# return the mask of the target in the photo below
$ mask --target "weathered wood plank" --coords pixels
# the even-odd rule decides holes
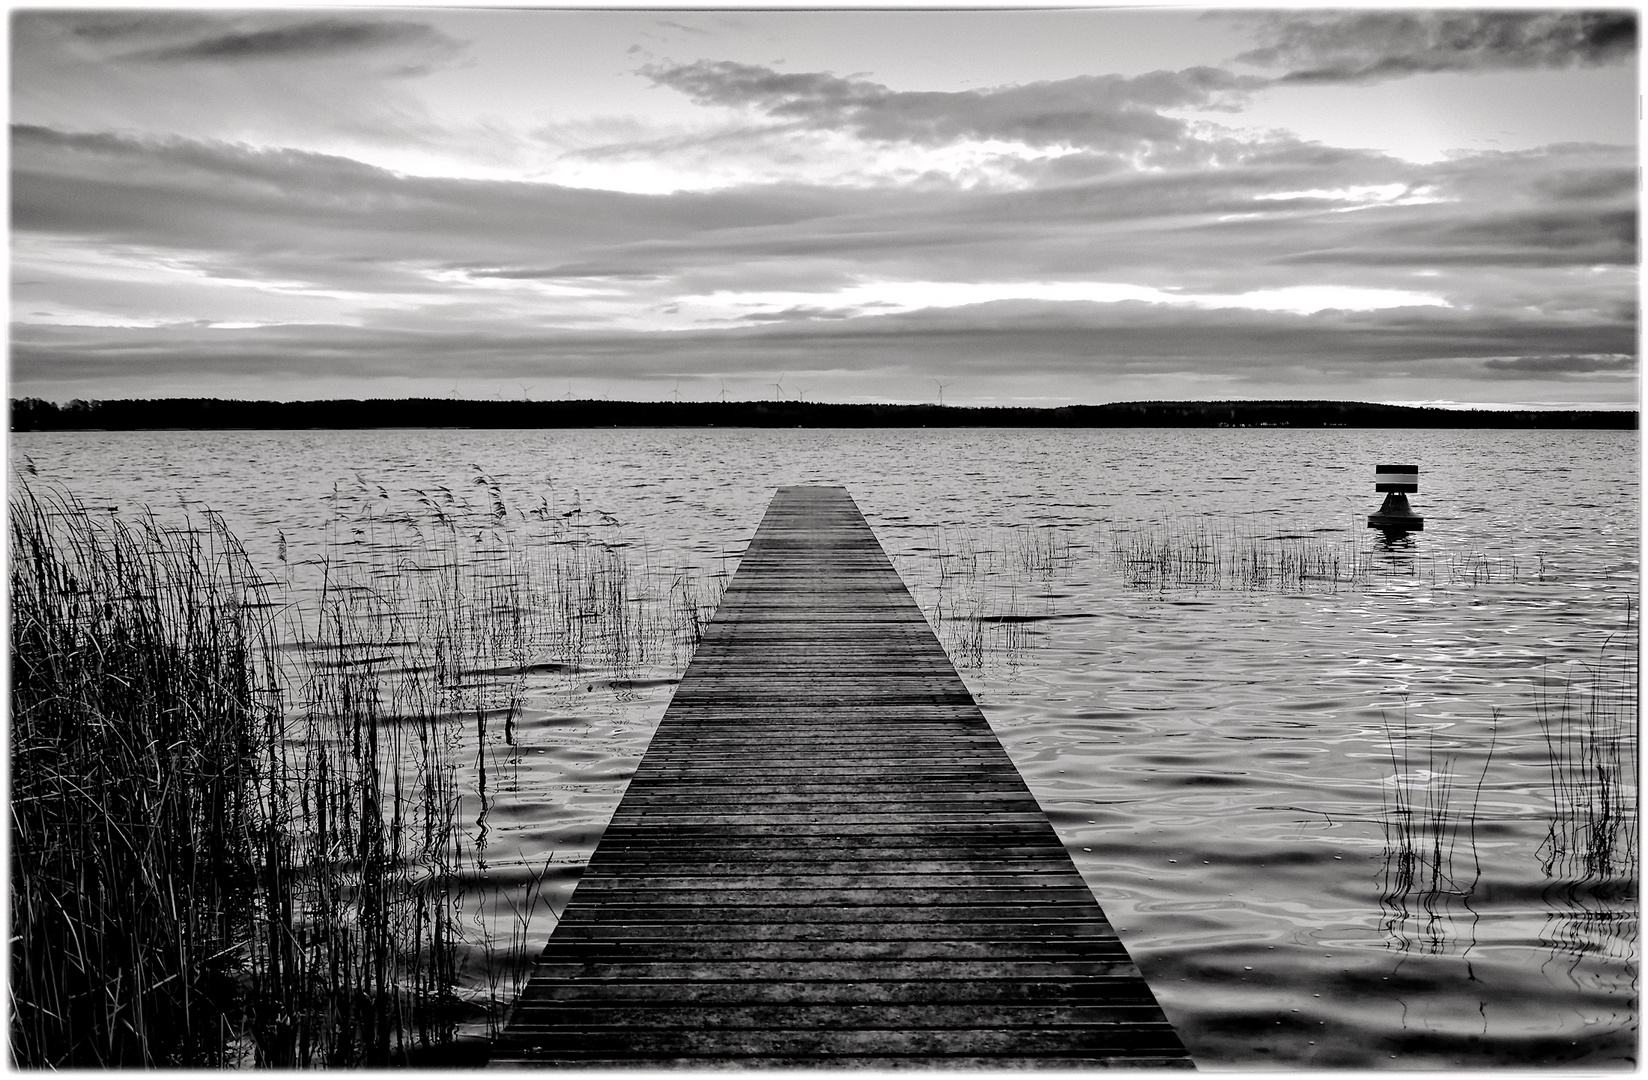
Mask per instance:
[[[649,748],[512,1014],[493,1059],[500,1064],[748,1066],[1185,1066],[1191,1064],[1154,997],[849,497],[839,488],[785,488],[774,498]]]
[[[710,910],[688,905],[673,906],[646,902],[625,904],[606,897],[597,911],[596,905],[582,905],[563,914],[560,926],[592,921],[688,922],[710,926],[756,922],[842,926],[842,935],[871,921],[898,922],[917,920],[939,924],[1006,922],[1038,923],[1049,919],[1063,920],[1071,913],[1048,904],[960,904],[955,906],[868,904],[852,908],[781,904],[754,905],[731,902]],[[1097,923],[1110,932],[1107,923]]]
[[[594,985],[545,980],[532,983],[523,991],[517,1009],[549,1001],[588,1004],[593,998],[605,1003],[628,1002],[711,1005],[744,1004],[843,1004],[860,1006],[896,1004],[1023,1004],[1056,1009],[1074,1004],[1134,1005],[1154,1008],[1154,998],[1133,979],[1028,978],[996,982],[883,980],[853,983],[772,979],[767,981],[664,980],[654,981],[631,980],[599,986],[598,994],[591,991]]]
[[[1033,944],[1074,940],[1104,942],[1116,940],[1102,928],[1057,921],[968,920],[964,922],[896,921],[887,916],[876,922],[851,924],[793,922],[778,924],[760,921],[708,923],[700,921],[680,922],[649,920],[632,911],[628,918],[612,919],[613,909],[603,909],[605,916],[599,923],[569,923],[562,933],[571,941],[644,941],[663,940],[686,941],[840,941],[845,940],[1019,942]]]
[[[523,1007],[516,1021],[543,1030],[567,1023],[585,1027],[624,1026],[747,1029],[771,1028],[792,1029],[817,1028],[838,1029],[872,1022],[889,1031],[904,1028],[935,1029],[959,1027],[1014,1028],[1036,1026],[1048,1028],[1154,1024],[1148,1006],[1115,1004],[1050,1007],[969,1004],[961,1009],[954,1005],[912,1004],[879,1006],[873,1018],[861,1015],[867,1006],[819,1004],[747,1005],[706,1006],[694,1004],[660,1003],[649,1006],[633,1003],[593,1006],[576,1003],[544,1002]]]
[[[656,1059],[697,1058],[734,1059],[745,1055],[797,1054],[828,1058],[843,1054],[918,1054],[939,1057],[956,1054],[986,1054],[994,1056],[1117,1054],[1140,1049],[1159,1054],[1179,1044],[1171,1027],[1164,1022],[1087,1028],[1024,1028],[994,1029],[981,1027],[893,1031],[861,1027],[825,1031],[813,1029],[753,1029],[749,1030],[561,1029],[517,1034],[518,1043],[561,1055],[569,1065],[589,1056],[620,1056],[648,1063]]]

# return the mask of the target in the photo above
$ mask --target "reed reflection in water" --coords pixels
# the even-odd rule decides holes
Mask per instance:
[[[1543,935],[1556,957],[1564,959],[1572,976],[1585,956],[1634,959],[1639,928],[1636,905],[1638,885],[1639,629],[1634,608],[1628,607],[1621,628],[1607,640],[1594,660],[1543,673],[1536,690],[1537,720],[1547,748],[1552,811],[1547,835],[1539,851],[1551,910]],[[1635,993],[1634,964],[1629,989]]]
[[[1381,928],[1398,951],[1417,949],[1433,955],[1447,954],[1464,939],[1464,953],[1475,943],[1475,926],[1481,917],[1469,904],[1483,874],[1476,839],[1479,804],[1497,744],[1499,715],[1493,711],[1487,749],[1480,772],[1473,778],[1463,775],[1460,758],[1438,743],[1434,725],[1415,732],[1405,705],[1398,719],[1383,718],[1392,775],[1381,788],[1381,817],[1384,845],[1380,886]],[[1460,919],[1469,919],[1469,926],[1461,934]]]
[[[928,526],[918,540],[892,558],[948,655],[961,673],[997,670],[1009,675],[1017,671],[1026,653],[1042,644],[1042,634],[1037,625],[1055,619],[1081,618],[1081,614],[1059,610],[1058,600],[1069,597],[1059,589],[1070,578],[1085,542],[1070,528],[1042,525],[983,529]]]

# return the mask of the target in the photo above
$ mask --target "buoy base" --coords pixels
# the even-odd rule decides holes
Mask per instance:
[[[1378,512],[1369,516],[1367,526],[1388,531],[1423,531],[1423,517],[1412,513],[1405,493],[1393,491],[1386,494],[1384,501]]]

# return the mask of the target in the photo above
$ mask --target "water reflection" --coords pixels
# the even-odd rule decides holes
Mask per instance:
[[[1387,553],[1405,553],[1410,555],[1416,551],[1418,546],[1416,538],[1409,532],[1405,530],[1382,530],[1379,537],[1374,541],[1377,550]]]
[[[1383,718],[1392,776],[1381,788],[1381,822],[1384,838],[1383,865],[1380,877],[1381,927],[1391,947],[1401,952],[1417,951],[1432,955],[1471,951],[1480,916],[1470,903],[1483,874],[1476,839],[1480,795],[1497,747],[1498,715],[1494,713],[1488,747],[1480,773],[1473,778],[1461,775],[1459,756],[1439,747],[1434,724],[1415,732],[1405,705],[1398,719]]]
[[[1536,689],[1537,719],[1547,747],[1553,812],[1548,834],[1540,850],[1546,876],[1556,880],[1608,882],[1633,873],[1636,860],[1637,718],[1637,634],[1633,610],[1627,609],[1624,626],[1603,647],[1594,662],[1570,665],[1564,671],[1547,671]]]
[[[1546,837],[1538,852],[1547,883],[1545,898],[1551,909],[1541,938],[1577,983],[1580,966],[1589,958],[1630,959],[1635,957],[1638,925],[1635,903],[1637,896],[1638,631],[1634,608],[1628,605],[1622,625],[1591,661],[1544,672],[1536,692],[1536,716],[1547,750],[1552,811]],[[1636,990],[1635,965],[1630,965],[1630,991]]]

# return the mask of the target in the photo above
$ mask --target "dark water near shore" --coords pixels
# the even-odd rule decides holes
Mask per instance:
[[[664,585],[690,570],[709,580],[732,571],[777,484],[845,483],[917,598],[1201,1066],[1479,1067],[1566,1064],[1621,1068],[1634,1060],[1637,1028],[1636,655],[1640,520],[1637,434],[1617,431],[998,430],[882,431],[627,430],[33,434],[12,437],[12,459],[91,502],[179,515],[185,505],[219,510],[261,567],[281,567],[301,592],[303,568],[351,538],[350,522],[417,514],[421,492],[472,492],[482,472],[517,505],[588,516]],[[540,669],[529,675],[509,785],[484,814],[490,875],[503,891],[551,859],[543,882],[558,910],[663,712],[685,657],[660,655],[620,671]],[[1386,548],[1365,528],[1376,462],[1419,462],[1425,531]],[[1200,538],[1227,561],[1211,569],[1141,574],[1136,556]],[[1302,577],[1272,560],[1291,552],[1317,570]]]

